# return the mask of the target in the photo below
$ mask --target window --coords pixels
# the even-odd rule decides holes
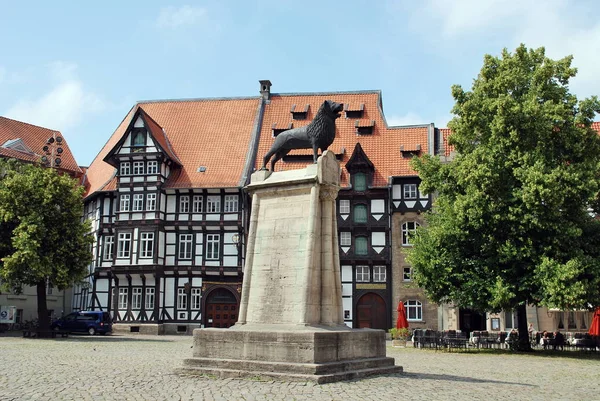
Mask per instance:
[[[369,266],[356,266],[356,282],[369,282],[370,280],[370,273]]]
[[[129,162],[121,162],[120,165],[120,175],[131,175],[130,164]]]
[[[158,162],[156,161],[148,161],[147,166],[147,174],[158,174]]]
[[[128,289],[126,288],[119,288],[118,308],[122,310],[126,310],[127,309],[128,301]]]
[[[133,174],[136,175],[143,175],[144,173],[144,164],[146,164],[142,161],[136,161],[134,162],[133,163]]]
[[[363,256],[368,254],[368,242],[366,237],[362,236],[359,236],[355,238],[355,254],[358,255]]]
[[[373,281],[376,282],[386,282],[386,266],[373,266]]]
[[[221,199],[220,196],[208,196],[207,199],[207,213],[220,213],[220,203]]]
[[[340,245],[343,246],[351,246],[351,233],[349,232],[340,232]]]
[[[354,190],[357,191],[365,191],[367,188],[366,178],[366,174],[364,173],[357,173],[353,175],[354,186]]]
[[[140,234],[141,238],[141,249],[140,258],[153,258],[154,238],[154,233],[150,232],[143,232]]]
[[[130,195],[121,195],[120,198],[120,206],[119,210],[122,212],[124,212],[129,211],[130,199]]]
[[[340,214],[349,214],[350,212],[350,201],[348,200],[340,200],[339,203],[340,210],[339,211]]]
[[[155,211],[156,209],[156,194],[152,193],[153,194],[147,194],[146,197],[146,210],[149,211]]]
[[[403,187],[404,195],[404,199],[416,199],[417,197],[417,184],[404,184]]]
[[[155,289],[153,288],[146,288],[145,301],[145,309],[148,310],[152,310],[154,309]]]
[[[518,328],[518,320],[516,311],[505,311],[505,328],[508,329],[514,329]]]
[[[133,200],[132,211],[142,211],[143,209],[143,201],[144,195],[142,194],[134,194],[133,196]]]
[[[187,196],[181,196],[180,199],[180,205],[179,212],[182,213],[189,213],[189,196],[185,195]]]
[[[114,236],[105,236],[104,239],[104,253],[103,258],[105,261],[108,260],[112,260],[113,258],[114,238]]]
[[[179,259],[184,260],[188,260],[192,258],[192,252],[193,234],[180,234],[179,239]]]
[[[402,245],[404,245],[408,246],[412,245],[411,238],[411,236],[415,234],[416,230],[419,225],[417,222],[406,222],[402,224]]]
[[[118,242],[118,251],[117,258],[129,258],[130,256],[131,242],[131,233],[119,233]]]
[[[367,209],[366,205],[355,205],[354,208],[354,222],[357,223],[367,223]]]
[[[179,288],[178,290],[178,294],[177,301],[178,299],[177,306],[178,310],[186,310],[187,308],[187,295],[185,289],[186,288]]]
[[[146,134],[145,129],[135,129],[132,133],[132,138],[133,136],[132,142],[132,146],[135,147],[145,147],[146,143]]]
[[[203,196],[198,195],[194,195],[193,198],[193,213],[202,213],[203,209]]]
[[[412,268],[410,267],[403,267],[403,281],[410,282],[411,280],[412,272]]]
[[[141,309],[142,299],[142,288],[140,287],[134,287],[132,290],[132,309]]]
[[[201,289],[199,288],[192,288],[191,293],[191,309],[198,310],[201,308]]]
[[[406,310],[407,316],[407,320],[410,321],[421,321],[422,319],[422,304],[420,301],[416,300],[409,300],[404,303]]]
[[[52,295],[53,293],[53,286],[49,281],[47,284],[46,290],[46,294],[48,295]]]
[[[206,259],[211,260],[219,259],[219,255],[220,235],[218,234],[207,234],[207,238]]]
[[[236,195],[226,195],[225,198],[224,212],[226,213],[230,213],[237,212],[238,210],[238,196]]]

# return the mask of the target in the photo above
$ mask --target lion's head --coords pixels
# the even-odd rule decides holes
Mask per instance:
[[[323,106],[325,107],[329,110],[330,114],[332,114],[334,119],[340,118],[340,114],[343,110],[343,103],[338,103],[334,101],[330,100],[325,100]]]

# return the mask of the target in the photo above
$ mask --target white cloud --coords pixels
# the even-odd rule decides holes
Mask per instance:
[[[206,9],[204,8],[186,5],[178,8],[174,7],[168,7],[162,8],[156,21],[157,27],[162,28],[171,28],[171,29],[186,25],[193,25],[203,20],[206,14]]]
[[[77,65],[69,63],[55,62],[50,65],[49,71],[50,75],[49,80],[54,83],[50,91],[35,99],[27,98],[21,98],[3,114],[7,117],[57,130],[64,131],[75,126],[84,119],[86,115],[99,112],[106,108],[106,104],[95,94],[86,90],[83,84],[75,75]]]
[[[520,42],[531,48],[546,47],[547,56],[556,59],[572,54],[574,58],[574,66],[578,67],[578,75],[572,82],[572,90],[581,97],[600,93],[600,81],[596,76],[597,67],[600,63],[600,23],[597,18],[590,18],[591,15],[596,15],[600,8],[594,1],[586,2],[573,2],[566,0],[547,0],[542,3],[536,0],[425,0],[420,8],[414,11],[411,19],[415,29],[423,26],[417,24],[427,15],[440,30],[427,30],[424,35],[434,35],[446,42],[456,42],[467,48],[478,42],[494,38],[501,41],[510,50],[514,50]],[[501,49],[494,53],[499,54]]]

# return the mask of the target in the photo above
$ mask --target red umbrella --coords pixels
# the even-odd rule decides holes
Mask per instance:
[[[589,334],[595,336],[600,336],[600,307],[598,307],[595,312],[593,318],[593,319],[590,325]]]
[[[406,328],[410,327],[409,326],[406,316],[406,311],[403,302],[399,302],[398,309],[397,307],[398,315],[396,326],[397,329]]]

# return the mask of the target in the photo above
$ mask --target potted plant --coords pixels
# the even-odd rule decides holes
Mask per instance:
[[[407,328],[392,328],[388,330],[392,339],[392,346],[406,346],[406,342],[410,337],[410,330]]]

